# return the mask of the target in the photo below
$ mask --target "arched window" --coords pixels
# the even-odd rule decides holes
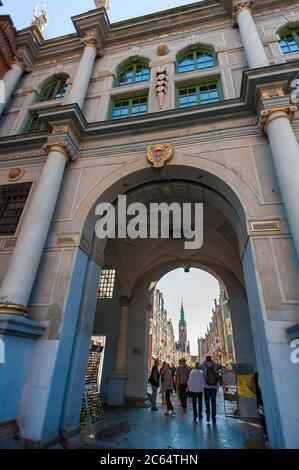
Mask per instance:
[[[182,73],[199,70],[216,66],[217,62],[215,54],[212,49],[206,48],[199,48],[201,49],[190,50],[181,55],[178,60],[177,65],[177,69],[178,73]]]
[[[286,31],[281,33],[280,36],[280,41],[279,43],[283,54],[288,54],[292,53],[299,52],[299,28],[295,28],[293,29],[289,29]]]
[[[136,62],[128,65],[123,66],[120,70],[117,77],[116,86],[123,86],[142,82],[150,80],[150,68],[146,62]]]
[[[68,78],[69,77],[65,75],[61,75],[63,76],[55,77],[46,83],[43,87],[40,93],[37,101],[42,102],[40,101],[45,101],[64,98],[63,97],[65,96],[68,86],[67,82]]]

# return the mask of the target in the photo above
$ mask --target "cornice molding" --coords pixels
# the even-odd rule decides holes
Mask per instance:
[[[249,129],[257,126],[262,101],[267,108],[285,107],[289,105],[288,84],[298,76],[299,61],[292,62],[244,71],[240,98],[183,109],[176,109],[154,113],[136,118],[129,118],[118,121],[104,121],[92,123],[87,122],[81,110],[76,104],[72,104],[59,107],[50,107],[40,112],[40,116],[53,130],[52,135],[48,136],[48,142],[69,140],[73,146],[73,151],[76,156],[81,152],[96,149],[111,148],[112,154],[114,148],[120,148],[119,137],[127,144],[137,142],[142,138],[145,143],[155,131],[159,130],[162,139],[167,138],[167,134],[184,140],[189,135],[191,141],[197,138],[198,134],[211,132],[217,121],[217,132],[229,132],[230,127],[236,133],[240,127],[244,133]],[[47,134],[37,136],[10,136],[0,139],[0,152],[7,154],[10,148],[13,153],[29,151],[31,145],[36,150],[37,141],[41,142],[40,147],[46,143]],[[193,134],[190,130],[190,126],[197,126],[201,128]],[[281,88],[282,84],[286,94],[284,97]]]

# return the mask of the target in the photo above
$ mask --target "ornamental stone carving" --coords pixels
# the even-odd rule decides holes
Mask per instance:
[[[81,39],[81,43],[86,47],[90,47],[94,48],[98,53],[98,40],[96,31],[89,31],[91,32],[87,32],[83,38]]]
[[[253,2],[253,0],[242,0],[240,1],[238,0],[234,2],[233,7],[233,20],[234,24],[237,24],[237,20],[239,15],[242,11],[247,10],[251,11],[251,7]]]
[[[18,66],[23,70],[27,69],[26,68],[26,64],[23,52],[19,50],[18,50],[14,58],[13,63]]]
[[[48,154],[52,151],[57,151],[63,154],[66,158],[66,159],[75,160],[75,153],[69,142],[66,140],[56,140],[58,141],[52,140],[54,141],[49,141],[42,146],[42,149],[46,151],[47,155]]]
[[[168,47],[166,43],[162,42],[163,43],[158,44],[157,49],[157,53],[160,57],[161,56],[167,55],[167,54],[169,51]]]
[[[25,172],[26,171],[22,168],[11,168],[8,175],[8,180],[12,182],[14,182],[20,180],[23,176]]]
[[[168,74],[167,67],[168,66],[164,65],[162,66],[158,66],[156,70],[157,75],[156,78],[156,93],[160,108],[161,110],[163,107],[164,103],[168,90]]]
[[[170,144],[157,144],[155,145],[149,146],[147,149],[147,157],[148,161],[152,164],[154,168],[158,169],[162,169],[168,161],[172,159],[173,158],[174,150],[172,145]]]
[[[110,4],[109,0],[94,0],[96,8],[103,8],[108,11],[110,8]]]
[[[260,112],[260,125],[264,133],[267,134],[267,130],[269,126],[270,123],[276,119],[281,118],[287,118],[291,123],[293,120],[295,112],[298,110],[298,107],[294,105],[290,105],[290,106],[281,107],[265,109]]]

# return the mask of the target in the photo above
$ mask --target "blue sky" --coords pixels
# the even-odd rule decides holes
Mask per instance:
[[[189,273],[185,273],[183,269],[176,269],[164,276],[159,282],[157,287],[163,294],[168,315],[172,319],[176,338],[178,338],[178,323],[180,315],[181,298],[183,298],[188,337],[190,341],[192,354],[197,354],[197,337],[204,335],[212,315],[212,310],[214,307],[214,298],[219,298],[219,283],[214,277],[207,273],[198,269],[191,269]]]
[[[186,275],[182,269],[173,271],[165,276],[159,283],[159,287],[164,295],[166,307],[174,324],[176,337],[178,333],[178,326],[181,298],[183,297],[184,301],[186,318],[188,325],[188,334],[191,344],[191,350],[192,354],[197,354],[197,337],[204,334],[211,316],[211,311],[214,305],[214,298],[218,298],[219,292],[218,281],[203,271],[193,269]],[[94,8],[94,0],[49,0],[47,9],[50,19],[47,31],[47,39],[75,32],[70,17],[85,12]],[[111,23],[147,14],[196,2],[189,0],[128,0],[110,0],[109,18]],[[3,0],[4,6],[0,9],[0,14],[10,14],[17,29],[21,29],[29,25],[36,0]],[[42,0],[38,3],[42,6]]]
[[[70,18],[75,15],[85,12],[94,8],[94,0],[48,0],[48,5],[47,10],[49,14],[50,20],[47,30],[47,38],[50,38],[74,32],[73,26]],[[110,0],[109,18],[111,23],[147,14],[196,2],[189,0],[117,0]],[[28,26],[32,15],[36,0],[3,0],[4,5],[1,9],[1,14],[10,14],[18,30]],[[39,0],[41,6],[44,0]]]

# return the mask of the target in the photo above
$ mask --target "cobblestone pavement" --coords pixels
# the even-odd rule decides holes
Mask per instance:
[[[119,408],[106,412],[104,428],[96,434],[95,438],[86,438],[87,447],[105,449],[224,449],[263,448],[261,429],[257,422],[247,422],[234,418],[225,417],[223,403],[220,394],[217,409],[217,424],[207,423],[205,413],[203,419],[194,423],[193,419],[191,402],[188,403],[187,415],[183,413],[177,398],[173,398],[174,407],[177,413],[175,417],[164,416],[165,406],[158,400],[159,411],[153,412],[149,409],[137,409]]]

